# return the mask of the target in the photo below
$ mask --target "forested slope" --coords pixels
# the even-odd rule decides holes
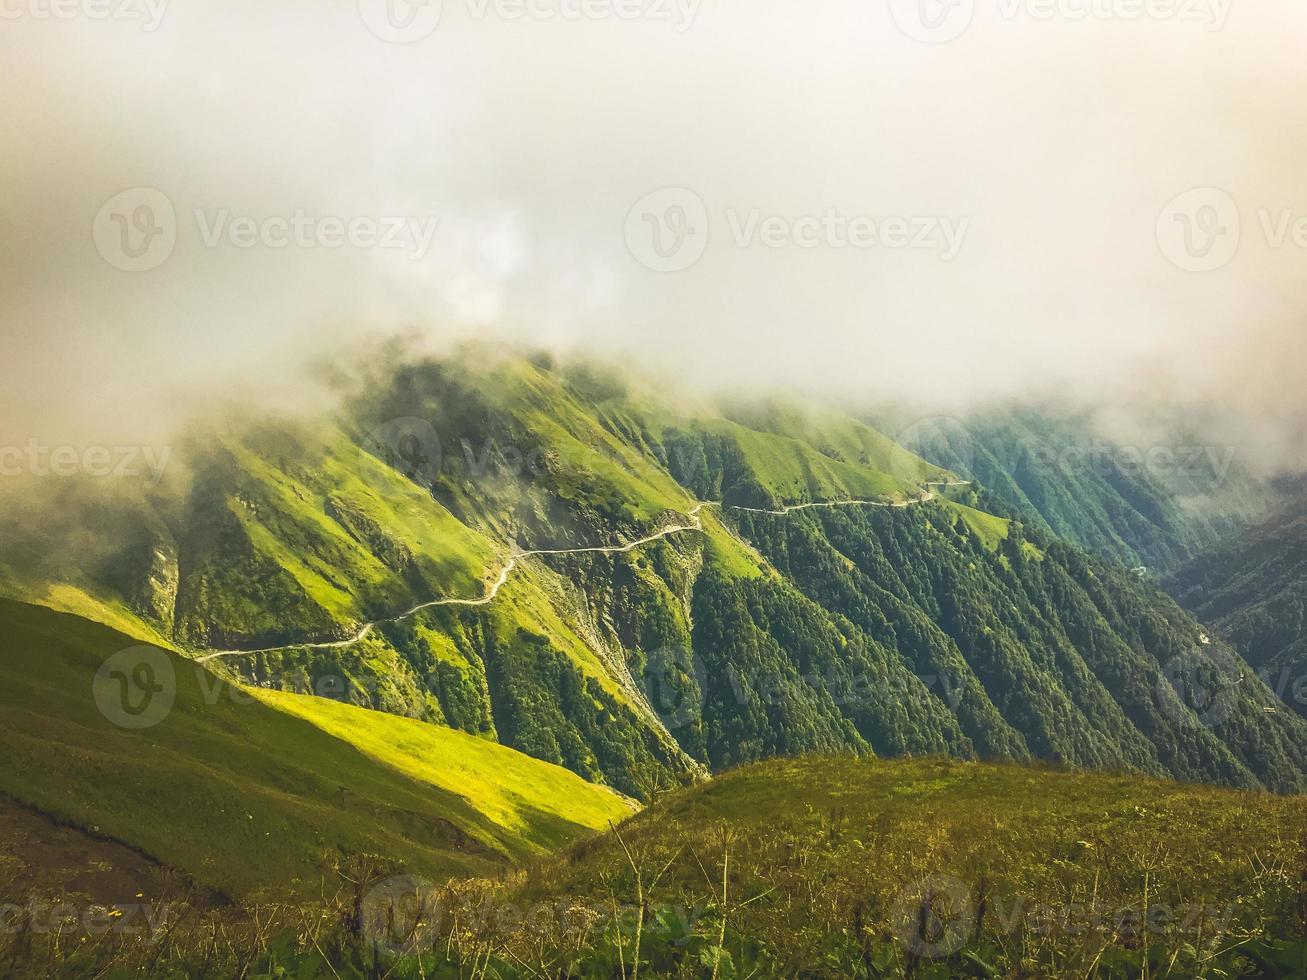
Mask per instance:
[[[1237,649],[1291,708],[1307,716],[1307,503],[1302,498],[1256,527],[1231,538],[1227,543],[1179,569],[1168,581],[1167,586],[1192,613]]]

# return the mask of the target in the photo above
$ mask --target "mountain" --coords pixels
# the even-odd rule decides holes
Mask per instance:
[[[913,419],[896,412],[882,412],[883,424],[908,448],[925,458],[979,483],[990,492],[989,505],[1002,513],[1035,523],[1080,547],[1128,566],[1162,574],[1215,546],[1229,534],[1267,515],[1279,497],[1267,483],[1252,474],[1234,446],[1176,427],[1167,436],[1127,441],[1107,435],[1095,414],[1052,406],[991,408],[968,416]]]
[[[1297,500],[1263,522],[1180,568],[1168,579],[1167,588],[1201,621],[1211,625],[1218,635],[1238,650],[1288,706],[1307,716],[1307,495],[1299,495]]]
[[[5,511],[2,588],[10,596],[102,621],[127,635],[199,660],[205,669],[265,691],[307,693],[495,742],[641,799],[744,762],[809,752],[1031,759],[1289,792],[1307,789],[1307,723],[1289,713],[1220,640],[1202,646],[1200,625],[1150,584],[995,503],[993,493],[915,455],[873,427],[825,408],[776,401],[708,402],[615,370],[474,346],[440,360],[372,364],[347,391],[337,417],[236,422],[188,437],[185,469],[138,493],[70,481],[44,511],[28,500]]]

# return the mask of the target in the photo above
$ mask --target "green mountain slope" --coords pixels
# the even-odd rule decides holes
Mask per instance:
[[[1307,503],[1300,500],[1263,523],[1236,536],[1175,572],[1167,582],[1168,589],[1196,616],[1239,651],[1289,707],[1307,716]]]
[[[6,751],[0,759],[0,792],[57,820],[125,845],[189,876],[201,886],[235,898],[316,893],[328,861],[350,853],[384,853],[430,875],[482,875],[575,840],[631,812],[627,801],[568,772],[460,732],[316,698],[239,689],[175,654],[131,652],[135,641],[113,630],[46,609],[0,600],[0,724]],[[154,713],[133,716],[120,706],[114,678],[96,679],[103,663],[126,649],[116,662],[129,677],[147,661],[165,713],[148,727],[126,728],[120,722],[155,721]],[[127,703],[139,704],[135,688]]]
[[[674,395],[634,376],[475,347],[436,361],[373,364],[332,422],[267,421],[194,438],[185,482],[104,500],[90,486],[65,489],[58,523],[13,516],[0,532],[7,562],[0,583],[13,596],[87,614],[202,659],[207,668],[267,689],[307,693],[470,733],[640,797],[709,771],[765,757],[817,751],[1048,760],[1291,791],[1304,787],[1307,724],[1268,710],[1276,700],[1254,677],[1214,716],[1183,682],[1190,674],[1244,684],[1222,645],[1198,651],[1200,627],[1157,590],[1086,556],[980,486],[966,486],[869,426],[828,410],[780,402],[714,404]]]
[[[1040,758],[1093,768],[1120,769],[1291,791],[1307,789],[1300,758],[1307,745],[1307,727],[1275,710],[1276,697],[1222,645],[1201,646],[1199,626],[1161,592],[1115,566],[1092,558],[1038,531],[1011,524],[1001,543],[988,544],[950,503],[904,510],[821,510],[780,518],[748,514],[741,521],[743,531],[807,596],[906,658],[915,677],[931,679],[934,694],[951,705],[960,725],[984,757]],[[1205,698],[1182,682],[1193,674],[1212,675],[1221,695],[1219,712],[1204,713]],[[862,685],[879,692],[882,682]]]

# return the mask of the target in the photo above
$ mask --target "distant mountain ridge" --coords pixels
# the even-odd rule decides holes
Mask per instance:
[[[1235,447],[1182,430],[1135,445],[1105,436],[1091,414],[1052,406],[1042,409],[1026,406],[991,409],[961,418],[936,417],[914,420],[886,415],[882,426],[926,459],[982,484],[990,493],[989,503],[1004,513],[1037,523],[1081,547],[1130,567],[1162,574],[1213,547],[1232,532],[1267,516],[1280,498],[1268,482],[1254,475]]]

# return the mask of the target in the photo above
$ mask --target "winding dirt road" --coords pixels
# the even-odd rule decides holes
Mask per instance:
[[[709,505],[747,512],[776,516],[784,516],[793,512],[816,508],[831,508],[854,505],[888,508],[904,508],[933,500],[938,495],[933,491],[927,489],[921,497],[897,502],[888,502],[877,500],[856,499],[822,502],[810,502],[786,506],[776,510],[748,507],[736,505],[726,505],[709,501]],[[953,481],[949,482],[929,482],[921,485],[927,488],[932,487],[952,487],[969,485],[970,481]]]
[[[443,606],[477,607],[487,605],[495,599],[520,560],[536,556],[580,554],[622,554],[678,533],[703,529],[698,513],[706,506],[779,516],[806,509],[848,506],[870,506],[890,508],[903,508],[930,501],[938,495],[928,488],[967,485],[969,481],[924,483],[926,489],[921,497],[894,503],[874,500],[850,500],[796,504],[775,510],[728,505],[713,501],[699,501],[687,515],[690,523],[670,527],[625,545],[561,549],[540,549],[516,552],[512,554],[487,592],[479,598],[441,598],[419,604],[398,615],[368,622],[353,635],[344,639],[332,641],[289,643],[259,649],[214,651],[195,659],[201,663],[220,658],[268,653],[293,648],[320,649],[337,649],[352,646],[368,636],[379,625],[405,620],[426,609]]]
[[[520,560],[536,556],[594,553],[607,554],[625,553],[674,534],[689,530],[702,530],[702,524],[697,515],[706,504],[700,502],[688,514],[691,523],[669,527],[653,534],[621,546],[607,546],[566,549],[542,549],[517,552],[511,556],[486,594],[478,598],[441,598],[419,604],[398,615],[366,623],[351,637],[335,641],[283,644],[278,646],[248,650],[215,651],[195,659],[202,663],[216,658],[273,652],[294,647],[313,649],[337,649],[354,645],[370,634],[376,626],[406,619],[425,609],[442,606],[458,606],[471,607],[487,605],[495,598]]]

